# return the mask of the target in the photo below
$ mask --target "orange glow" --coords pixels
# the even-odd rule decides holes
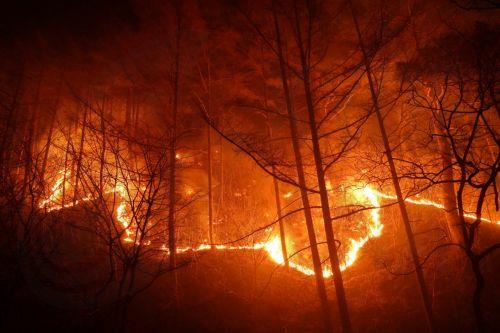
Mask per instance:
[[[64,176],[64,170],[61,171],[57,173],[60,175],[52,186],[50,195],[39,203],[39,208],[44,209],[48,212],[55,211],[76,206],[83,202],[89,201],[95,199],[93,195],[89,194],[73,202],[65,203],[62,202],[63,186],[67,186],[67,184],[63,185],[64,179],[70,178],[70,173],[68,172]],[[128,242],[133,242],[132,236],[134,232],[131,229],[132,215],[128,212],[127,197],[127,191],[122,184],[117,184],[114,188],[104,191],[104,194],[116,193],[120,196],[119,204],[116,209],[116,219],[124,230],[124,236],[123,241]]]
[[[369,239],[378,237],[382,234],[383,226],[380,217],[380,206],[380,200],[378,195],[377,197],[375,190],[368,185],[362,188],[357,188],[351,191],[359,203],[370,205],[375,208],[371,209],[370,214],[371,219],[370,219],[368,227],[368,234],[363,237],[357,239],[351,238],[350,241],[350,247],[346,254],[346,257],[340,268],[343,271],[354,264],[358,256],[359,251],[366,243]]]
[[[405,201],[406,202],[417,205],[428,206],[432,206],[439,209],[445,209],[443,205],[428,199],[420,199],[406,198]],[[395,200],[397,200],[397,196],[388,194],[375,190],[373,190],[375,195],[381,198]],[[500,221],[493,221],[489,219],[481,217],[481,221],[484,222],[492,223],[500,225]],[[476,214],[472,213],[466,213],[465,212],[464,217],[474,220],[476,219]]]
[[[59,178],[58,177],[54,184],[51,188],[50,195],[44,200],[39,203],[39,207],[47,209],[49,211],[63,208],[61,202],[61,206],[58,206],[57,203],[62,197],[63,188],[63,184],[65,177],[65,172],[66,171],[62,170],[58,172]]]
[[[280,265],[284,265],[284,261],[283,254],[281,248],[281,241],[279,236],[276,236],[269,241],[265,243],[264,248],[271,260]],[[296,263],[292,257],[289,261],[289,267],[305,275],[311,276],[315,274],[313,269]],[[324,277],[328,277],[332,276],[331,268],[327,267],[323,267],[322,269]]]
[[[326,183],[326,187],[327,191],[332,191],[333,189],[332,185],[330,180],[327,180]]]
[[[185,191],[184,191],[186,195],[190,196],[194,194],[194,192],[193,188],[189,186],[185,186]]]
[[[365,235],[355,238],[350,238],[345,255],[341,263],[340,269],[344,271],[355,263],[363,246],[372,238],[380,237],[384,228],[380,216],[380,200],[385,199],[396,200],[396,196],[379,191],[367,185],[347,190],[357,204],[372,207],[369,213],[369,218],[366,222],[368,231]],[[201,244],[197,246],[176,247],[176,253],[197,252],[211,250],[264,250],[272,261],[279,265],[285,265],[281,247],[281,241],[279,236],[271,236],[268,241],[247,245],[236,246],[230,245],[219,245]],[[133,243],[134,232],[132,225],[133,218],[127,201],[128,193],[124,185],[117,183],[115,187],[107,190],[105,194],[114,193],[119,194],[119,203],[116,209],[116,220],[124,230],[123,241],[127,243]],[[47,212],[67,208],[92,199],[92,195],[88,195],[76,201],[65,204],[62,203],[63,184],[64,180],[69,178],[69,174],[64,175],[64,171],[60,171],[48,197],[39,203],[39,208],[44,208]],[[298,263],[293,256],[289,261],[289,267],[305,275],[314,275],[314,269]],[[440,209],[444,209],[443,205],[427,199],[417,199],[407,198],[406,202],[417,205],[432,206]],[[327,264],[322,268],[324,277],[331,277],[333,273]],[[185,193],[191,195],[193,191],[192,187],[186,186]],[[288,198],[292,197],[292,192],[287,192],[283,197]],[[475,214],[465,214],[469,218],[475,218]],[[269,227],[265,232],[269,233],[273,231]],[[164,244],[162,250],[169,252]],[[490,222],[490,220],[482,218],[483,221]],[[149,245],[150,241],[143,244]],[[494,223],[499,224],[499,220]]]

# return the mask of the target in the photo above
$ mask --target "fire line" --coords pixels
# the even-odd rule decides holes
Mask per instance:
[[[380,214],[381,199],[396,200],[396,196],[379,191],[373,188],[369,185],[351,190],[354,197],[359,202],[369,204],[372,208],[370,212],[370,217],[367,235],[357,238],[350,238],[348,250],[342,263],[340,269],[344,271],[354,264],[358,258],[359,252],[370,239],[381,236],[384,227],[381,221]],[[201,244],[197,246],[176,247],[176,253],[180,254],[188,252],[198,252],[212,250],[264,250],[272,261],[279,265],[284,265],[285,261],[283,257],[279,236],[274,236],[267,241],[249,245],[234,246],[228,245],[219,245]],[[46,210],[46,212],[55,211],[71,207],[79,204],[83,202],[95,199],[91,194],[73,202],[56,204],[61,199],[63,191],[64,180],[69,178],[68,174],[64,175],[64,171],[59,171],[59,176],[52,187],[50,195],[39,203],[39,207]],[[105,191],[105,194],[117,193],[121,199],[116,209],[116,219],[124,230],[124,234],[122,241],[129,243],[134,243],[132,236],[134,232],[131,227],[132,223],[132,218],[127,211],[127,192],[123,185],[118,184],[112,189]],[[300,264],[293,260],[295,258],[289,258],[289,267],[305,275],[310,276],[315,274],[313,269]],[[406,202],[417,205],[432,206],[444,210],[444,206],[436,202],[426,199],[420,199],[406,198]],[[333,273],[329,266],[322,267],[324,278],[331,277]],[[481,218],[482,221],[491,223],[500,224],[500,221],[493,222],[485,218]],[[466,214],[465,217],[475,219],[475,214]],[[167,246],[163,245],[162,250],[168,252]]]

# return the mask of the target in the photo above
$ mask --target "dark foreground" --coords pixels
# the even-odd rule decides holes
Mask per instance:
[[[73,241],[65,246],[74,248],[70,257],[62,253],[52,255],[57,260],[19,260],[19,252],[5,235],[1,255],[1,332],[88,332],[92,331],[155,332],[320,332],[321,319],[315,293],[314,278],[305,276],[294,270],[287,271],[271,262],[264,251],[209,251],[196,254],[185,253],[180,261],[184,266],[175,271],[161,275],[148,288],[134,296],[126,308],[118,310],[112,295],[113,287],[99,298],[94,297],[97,290],[92,284],[99,279],[99,265],[92,256],[86,256],[85,244]],[[344,273],[345,282],[354,332],[427,332],[413,275],[409,273],[404,254],[394,255],[393,250],[401,240],[397,236],[401,231],[394,225],[386,224],[383,236],[368,242],[354,266]],[[455,253],[451,248],[436,252],[426,264],[426,279],[433,298],[433,305],[441,332],[475,332],[471,304],[472,292],[475,284],[466,261],[454,258]],[[482,300],[488,332],[500,332],[500,287],[498,283],[500,250],[484,262],[482,267],[486,278],[486,288]],[[498,226],[483,226],[481,240],[486,243],[500,238]],[[328,279],[329,295],[336,315],[333,284]],[[422,236],[422,245],[437,237],[431,232]],[[420,222],[415,228],[428,231],[430,223]],[[137,284],[150,279],[147,275],[138,273]],[[34,261],[43,262],[45,266],[35,265]],[[421,248],[424,254],[429,249]]]

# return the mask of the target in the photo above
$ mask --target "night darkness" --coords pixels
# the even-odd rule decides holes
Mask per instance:
[[[208,0],[90,0],[4,1],[0,10],[0,272],[0,332],[345,332],[500,332],[500,226],[498,176],[500,165],[499,4],[489,0],[334,0]]]

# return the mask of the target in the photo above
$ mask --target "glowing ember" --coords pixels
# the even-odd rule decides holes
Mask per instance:
[[[57,202],[59,201],[62,196],[63,188],[63,183],[66,177],[65,176],[65,172],[66,171],[62,170],[58,172],[59,177],[54,184],[51,189],[50,196],[46,199],[40,202],[39,207],[42,208],[46,208],[48,212],[49,211],[56,209],[64,208],[62,207],[62,203],[61,202],[61,206],[57,206]]]
[[[355,263],[362,248],[371,238],[379,237],[384,229],[380,217],[380,199],[397,200],[396,196],[378,191],[366,184],[366,186],[349,190],[356,203],[371,207],[368,221],[364,222],[367,227],[368,233],[358,238],[350,238],[346,252],[340,268],[343,272]],[[201,244],[197,246],[177,247],[175,253],[197,252],[211,250],[264,250],[272,261],[280,265],[285,265],[281,247],[281,241],[279,236],[274,236],[267,241],[250,245],[235,246],[231,245],[219,245]],[[127,189],[119,182],[115,187],[107,190],[105,194],[114,193],[119,194],[119,203],[116,209],[116,220],[124,230],[123,241],[127,243],[134,243],[134,232],[132,225],[133,218],[129,206]],[[95,199],[91,194],[65,205],[62,200],[64,181],[70,177],[62,170],[51,189],[50,195],[39,203],[39,207],[44,209],[48,212],[73,206],[85,201]],[[314,269],[298,263],[296,258],[292,256],[289,260],[289,267],[307,276],[314,275]],[[427,199],[417,199],[407,198],[406,202],[417,205],[432,206],[440,209],[444,209],[443,205]],[[332,270],[326,264],[322,269],[324,277],[332,277]],[[186,187],[185,191],[186,195],[192,195],[194,190],[190,187]],[[293,192],[288,192],[283,195],[287,199],[293,196]],[[475,214],[465,214],[466,217],[474,219]],[[161,249],[168,253],[168,250],[164,244]],[[487,219],[482,218],[486,222],[493,222]],[[273,232],[270,228],[265,232]],[[150,245],[149,241],[143,245]],[[176,157],[181,158],[178,153]],[[495,221],[497,225],[500,221]]]
[[[125,197],[126,199],[126,192],[123,186],[116,186],[115,191],[120,194],[122,200],[116,210],[116,218],[123,228],[125,233],[123,241],[129,242],[133,242],[132,236],[134,232],[131,230],[130,226],[132,221],[132,217],[126,212],[127,207]]]
[[[51,189],[51,194],[39,203],[39,208],[44,209],[48,212],[55,211],[75,206],[81,203],[95,199],[94,195],[88,194],[83,198],[67,203],[62,202],[63,187],[67,185],[62,183],[71,176],[68,172],[65,176],[64,170],[57,173],[60,175]],[[127,192],[124,186],[118,183],[114,188],[105,191],[104,194],[117,193],[120,197],[120,202],[116,209],[116,219],[120,224],[124,230],[124,236],[123,241],[128,242],[133,242],[132,236],[134,232],[131,228],[132,216],[127,210]]]
[[[420,199],[406,198],[405,201],[412,204],[426,206],[432,206],[436,208],[443,209],[444,211],[444,205],[438,203],[431,200],[425,199]],[[387,194],[376,190],[372,190],[374,194],[375,195],[381,198],[395,200],[398,198],[394,195]],[[481,217],[481,221],[500,225],[500,221],[493,221],[489,219]],[[466,213],[465,212],[464,217],[474,220],[476,219],[476,214],[470,213]]]
[[[326,187],[327,191],[332,191],[333,189],[332,185],[330,180],[327,180],[326,183]]]
[[[264,247],[265,250],[271,259],[276,263],[280,265],[284,265],[284,260],[281,247],[281,241],[278,235],[266,243]],[[294,261],[293,258],[290,258],[289,263],[289,267],[298,271],[306,275],[311,276],[315,274],[313,269],[299,264]],[[332,273],[329,267],[323,267],[323,277],[331,277]]]
[[[194,194],[194,192],[193,188],[189,186],[185,186],[185,191],[184,191],[187,196],[190,196]]]
[[[350,239],[350,246],[343,263],[340,268],[343,271],[352,265],[357,259],[359,250],[363,247],[368,240],[375,237],[379,237],[382,233],[383,225],[380,219],[380,205],[379,196],[377,196],[374,190],[369,185],[362,188],[353,190],[353,194],[359,202],[370,204],[373,208],[370,213],[371,218],[368,227],[369,231],[367,235],[358,239]]]

